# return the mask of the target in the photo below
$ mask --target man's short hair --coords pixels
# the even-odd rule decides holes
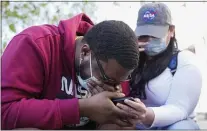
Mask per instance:
[[[106,63],[108,59],[115,59],[123,68],[128,69],[135,69],[138,65],[139,57],[139,53],[138,48],[137,39],[134,32],[128,25],[121,21],[111,20],[107,20],[109,21],[104,21],[96,25],[85,34],[83,41],[85,41],[90,47],[95,54],[98,55],[99,59],[105,61]]]

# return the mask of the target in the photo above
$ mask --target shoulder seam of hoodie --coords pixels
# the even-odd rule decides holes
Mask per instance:
[[[51,34],[48,34],[44,36],[39,37],[35,39],[33,39],[31,35],[22,33],[20,34],[19,34],[13,37],[15,37],[21,35],[26,35],[30,37],[35,41],[40,40],[38,39],[44,38],[49,36],[53,36],[51,37],[56,36],[62,36],[59,34],[55,35]]]
[[[48,35],[42,36],[40,37],[35,39],[34,41],[36,41],[42,38],[45,38],[49,36],[55,37],[53,36],[62,36],[60,34],[58,35],[46,34]]]

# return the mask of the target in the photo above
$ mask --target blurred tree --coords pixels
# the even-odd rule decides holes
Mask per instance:
[[[97,8],[96,4],[93,2],[89,2],[86,0],[85,1],[79,2],[28,2],[15,2],[5,1],[1,2],[1,4],[2,10],[1,8],[2,16],[2,42],[2,46],[0,46],[4,49],[11,38],[17,33],[18,33],[25,28],[26,28],[33,25],[50,24],[58,24],[59,20],[63,19],[67,19],[79,13],[83,12],[90,16],[94,22],[96,21],[95,12]]]

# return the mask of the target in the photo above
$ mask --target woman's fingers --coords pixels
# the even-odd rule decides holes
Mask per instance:
[[[117,106],[118,107],[123,110],[135,116],[135,118],[138,118],[137,113],[137,111],[128,106],[124,105],[125,104],[118,103]]]
[[[138,116],[144,118],[146,114],[147,109],[145,105],[138,99],[135,99],[135,101],[127,100],[127,98],[124,102],[125,104],[131,107],[135,110],[136,110],[137,113],[135,114],[140,115]]]

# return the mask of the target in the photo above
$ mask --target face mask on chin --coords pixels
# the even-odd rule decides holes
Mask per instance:
[[[99,80],[92,75],[92,66],[91,57],[91,53],[90,55],[90,75],[91,73],[90,77],[84,80],[81,78],[80,73],[79,74],[77,77],[79,82],[82,87],[88,90],[88,87],[87,82],[91,79],[94,81],[99,82]],[[81,63],[82,59],[81,61],[80,59],[80,65]]]

